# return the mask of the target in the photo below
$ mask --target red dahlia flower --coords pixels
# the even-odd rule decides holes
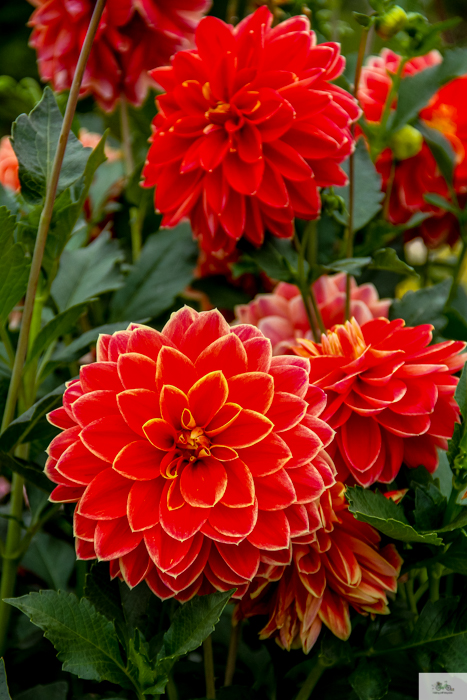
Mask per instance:
[[[107,111],[111,111],[122,93],[132,105],[140,105],[144,100],[151,82],[147,70],[169,63],[171,57],[177,50],[191,46],[194,30],[202,15],[210,6],[210,0],[108,0],[98,30],[89,59],[82,86],[82,96],[92,94],[100,106]],[[29,22],[33,28],[30,43],[38,52],[38,68],[42,79],[51,83],[57,92],[70,88],[80,52],[95,5],[95,0],[28,0],[37,7]]]
[[[343,484],[338,482],[325,493],[320,503],[320,511],[323,527],[316,532],[314,541],[309,544],[293,544],[292,565],[285,567],[261,565],[256,577],[236,610],[236,619],[262,614],[270,616],[260,635],[262,639],[272,636],[283,649],[300,648],[307,654],[317,640],[323,623],[340,639],[347,640],[351,634],[350,606],[361,615],[388,614],[387,593],[396,591],[402,560],[392,543],[381,548],[379,533],[368,524],[357,521],[349,512],[345,501]]]
[[[58,485],[50,497],[53,502],[77,502],[73,524],[78,558],[111,561],[111,575],[120,575],[132,587],[144,579],[158,596],[186,600],[196,594],[236,587],[240,598],[262,561],[283,563],[290,561],[290,539],[309,534],[319,527],[318,504],[320,496],[334,481],[334,466],[322,448],[331,441],[333,432],[319,417],[325,402],[324,393],[308,383],[309,360],[296,357],[272,358],[270,343],[255,327],[243,325],[231,329],[218,311],[198,313],[187,307],[174,314],[162,332],[133,324],[125,331],[99,337],[96,363],[81,368],[79,379],[71,382],[64,395],[63,406],[49,414],[50,421],[64,431],[50,443],[46,474]]]
[[[423,465],[432,473],[438,465],[437,447],[447,450],[447,440],[452,437],[455,422],[459,420],[459,408],[453,396],[459,379],[451,375],[463,367],[467,354],[458,354],[466,346],[463,342],[449,341],[429,346],[432,336],[432,325],[405,327],[402,319],[390,321],[380,318],[365,323],[362,327],[353,319],[322,336],[321,345],[303,339],[295,352],[311,360],[310,383],[325,390],[328,399],[326,408],[322,416],[337,433],[332,445],[340,478],[343,482],[350,471],[356,482],[366,487],[377,481],[389,483],[394,480],[403,462],[413,468]]]
[[[416,155],[396,162],[393,183],[391,188],[388,215],[390,221],[395,224],[404,224],[418,211],[430,214],[419,227],[410,231],[408,238],[421,235],[428,247],[435,248],[444,243],[454,244],[459,236],[458,223],[454,215],[426,202],[423,195],[433,192],[449,200],[450,196],[446,183],[426,142]],[[457,79],[442,87],[419,114],[421,121],[431,128],[440,131],[449,141],[455,154],[454,187],[463,204],[467,190],[467,76]],[[370,57],[367,65],[363,68],[358,96],[366,119],[371,122],[379,122],[392,85],[392,75],[397,71],[401,58],[385,48],[379,57]],[[410,61],[404,66],[403,76],[411,75],[439,63],[442,59],[436,50]],[[378,158],[375,166],[382,176],[384,190],[388,190],[394,158],[391,149],[387,148]]]
[[[0,184],[7,188],[16,192],[20,190],[20,184],[18,172],[19,170],[18,160],[14,151],[9,137],[5,136],[0,141]]]
[[[237,306],[235,310],[238,320],[242,323],[249,323],[258,327],[264,335],[271,340],[273,347],[273,355],[279,355],[284,353],[300,338],[312,339],[311,331],[301,295],[297,286],[282,282],[277,285],[272,294],[261,294],[247,304]],[[343,323],[345,319],[346,279],[345,273],[338,273],[330,276],[324,275],[314,282],[312,286],[325,327],[329,329],[336,324]],[[376,288],[371,284],[356,285],[355,279],[351,277],[351,301],[350,308],[351,314],[361,324],[377,317],[387,317],[391,300],[380,300]]]
[[[196,32],[196,51],[177,53],[169,68],[156,69],[151,74],[167,93],[157,99],[159,112],[154,121],[154,133],[144,173],[146,187],[156,185],[155,206],[164,216],[161,225],[173,227],[184,217],[189,217],[194,231],[204,249],[231,251],[242,235],[259,247],[266,230],[278,237],[290,238],[293,234],[293,218],[316,219],[320,210],[319,186],[344,185],[347,177],[338,165],[350,154],[353,146],[349,125],[360,115],[357,104],[351,95],[330,82],[342,73],[345,64],[337,43],[325,43],[318,46],[307,17],[294,17],[271,28],[272,15],[264,5],[234,28],[213,17],[202,19]]]

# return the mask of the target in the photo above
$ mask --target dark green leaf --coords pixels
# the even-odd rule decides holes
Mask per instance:
[[[65,681],[59,681],[46,685],[38,685],[15,696],[15,700],[67,700],[68,692],[68,683]]]
[[[431,287],[423,288],[419,290],[406,292],[400,300],[395,300],[390,308],[389,319],[403,318],[408,326],[415,326],[420,324],[431,323],[439,328],[446,322],[442,314],[448,297],[451,285],[451,279],[446,279],[440,283]]]
[[[49,425],[45,417],[47,413],[51,411],[59,405],[65,389],[65,385],[61,385],[38,401],[28,410],[13,421],[0,437],[0,451],[9,452],[20,443],[32,440],[41,435],[46,427]]]
[[[0,326],[5,323],[11,310],[24,294],[26,289],[29,273],[30,260],[26,258],[22,244],[14,242],[14,232],[16,225],[16,220],[3,205],[0,209],[0,249],[1,253],[0,260]]]
[[[2,657],[0,660],[0,700],[11,700],[11,697],[9,691],[4,661]]]
[[[61,258],[58,273],[52,285],[51,294],[60,311],[64,310],[91,299],[103,293],[117,289],[123,285],[123,278],[119,270],[119,263],[123,261],[124,257],[116,241],[110,239],[110,233],[103,233],[95,241],[85,248],[71,251],[65,250]],[[136,315],[139,319],[142,314]]]
[[[373,261],[368,265],[369,269],[387,270],[399,274],[419,276],[418,275],[414,268],[406,264],[406,263],[399,259],[396,252],[393,248],[383,248],[373,253]]]
[[[28,359],[26,366],[41,355],[49,346],[60,337],[73,330],[77,321],[87,308],[87,302],[83,302],[69,308],[56,316],[40,330],[34,341],[32,347],[28,353]]]
[[[298,256],[290,241],[283,241],[284,245],[280,246],[278,240],[267,240],[263,246],[257,250],[249,250],[242,258],[240,262],[248,261],[253,260],[271,279],[288,282],[295,282],[294,270],[297,270],[298,262]]]
[[[415,486],[415,507],[414,511],[415,521],[415,527],[419,530],[435,530],[442,525],[443,516],[447,503],[446,499],[440,492],[432,482],[425,484],[419,484]]]
[[[205,293],[209,298],[211,304],[217,308],[227,309],[232,310],[237,304],[246,304],[251,300],[251,296],[240,288],[229,285],[224,277],[217,277],[209,277],[197,280],[192,283],[192,287]]]
[[[437,560],[445,567],[463,575],[467,577],[467,535],[462,531],[461,531],[458,538],[452,543],[446,553],[442,554]]]
[[[27,117],[24,113],[13,123],[12,134],[12,144],[19,162],[19,175],[21,183],[21,193],[26,200],[35,204],[40,202],[43,198],[50,180],[53,162],[63,121],[53,93],[50,88],[46,87],[42,98]],[[58,195],[76,182],[82,176],[91,151],[84,148],[78,139],[70,132],[57,190]]]
[[[454,398],[460,409],[461,416],[467,418],[467,366],[464,365],[459,381],[457,385]]]
[[[421,132],[436,162],[441,173],[449,185],[452,185],[456,157],[453,149],[449,141],[440,130],[431,128],[422,122],[417,123],[417,129]],[[425,196],[428,202],[430,200]],[[436,207],[440,205],[435,203]]]
[[[381,700],[387,693],[389,687],[390,677],[386,668],[374,661],[362,658],[357,667],[349,677],[349,682],[356,693],[361,700]]]
[[[349,504],[349,509],[358,520],[369,523],[377,529],[392,538],[406,542],[418,542],[441,546],[444,542],[433,532],[417,532],[408,522],[401,506],[397,505],[390,499],[385,498],[381,493],[363,489],[359,487],[347,487],[346,494]]]
[[[67,588],[68,581],[74,568],[76,557],[74,549],[69,543],[52,536],[44,532],[40,532],[33,539],[22,561],[22,566],[31,571],[44,581],[51,588],[58,590],[63,590]]]
[[[17,598],[6,599],[6,602],[24,612],[34,624],[42,629],[46,638],[50,640],[57,650],[58,659],[63,662],[63,670],[71,672],[84,679],[100,681],[107,680],[125,688],[133,688],[133,684],[126,670],[120,653],[118,641],[113,623],[97,612],[85,597],[79,601],[74,594],[44,590],[37,593],[33,593]]]
[[[401,81],[396,112],[391,125],[392,129],[396,131],[415,118],[423,107],[429,102],[431,97],[438,91],[441,86],[453,79],[467,73],[467,53],[465,49],[457,48],[446,52],[443,62],[436,66],[429,68]]]
[[[111,324],[106,324],[87,331],[74,340],[68,345],[56,350],[52,358],[52,362],[70,362],[83,354],[83,351],[96,343],[100,334],[107,334],[111,335],[117,331],[126,330],[131,321],[124,321]],[[144,323],[147,319],[143,319],[140,323]]]
[[[126,280],[125,284],[114,296],[111,307],[111,319],[115,321],[129,318],[156,317],[173,305],[176,297],[193,279],[198,245],[193,241],[190,225],[182,224],[173,230],[164,230],[150,236],[146,242],[140,257]]]
[[[467,505],[465,501],[461,511],[459,514],[452,522],[437,530],[439,533],[450,532],[467,526]]]
[[[122,643],[128,644],[128,637],[120,598],[118,582],[110,580],[107,565],[94,565],[91,572],[86,575],[84,595],[92,604],[98,612],[114,623]]]
[[[19,458],[13,457],[5,452],[0,451],[0,467],[10,469],[12,472],[17,473],[28,481],[47,493],[51,492],[55,485],[51,482],[39,467],[29,462],[27,462]]]
[[[372,162],[367,148],[363,139],[359,138],[354,155],[354,200],[353,223],[353,231],[357,232],[367,224],[380,211],[384,197],[382,190],[381,177]],[[335,193],[343,197],[348,212],[349,208],[349,186],[341,187],[335,187]],[[348,225],[348,215],[334,212],[334,216],[342,225]],[[349,159],[341,167],[349,174]]]
[[[352,14],[353,18],[355,19],[358,24],[364,27],[369,27],[372,21],[370,16],[367,15],[359,12],[358,12],[353,11]]]
[[[360,276],[365,268],[372,262],[372,258],[368,256],[367,257],[349,258],[336,261],[321,267],[324,272],[345,272],[356,276]]]

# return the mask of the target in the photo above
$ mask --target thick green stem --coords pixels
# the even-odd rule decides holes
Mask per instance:
[[[205,668],[206,696],[207,700],[215,700],[216,696],[215,687],[214,664],[213,656],[212,639],[210,634],[203,642],[204,670]]]
[[[121,135],[124,159],[125,173],[128,182],[131,177],[135,168],[132,147],[131,132],[129,119],[128,106],[125,96],[121,93],[120,100],[120,117]],[[129,212],[133,263],[137,261],[140,255],[142,247],[142,224],[144,219],[141,215],[137,207],[131,207]]]
[[[1,433],[5,430],[14,418],[17,400],[20,388],[23,368],[26,357],[30,329],[37,287],[48,233],[51,222],[60,173],[66,149],[68,138],[75,112],[84,73],[92,45],[105,4],[107,0],[97,0],[88,30],[77,65],[63,121],[44,204],[40,219],[31,266],[17,350],[1,428]]]
[[[327,667],[323,664],[320,656],[315,657],[315,663],[313,667],[299,692],[297,695],[295,700],[308,700],[312,693],[314,689]]]
[[[170,674],[168,678],[167,689],[168,700],[178,700],[178,692],[172,674]]]
[[[241,637],[241,633],[242,623],[240,622],[234,624],[232,619],[231,633],[230,637],[227,661],[225,673],[224,686],[228,686],[232,685],[236,664],[237,653]]]
[[[15,358],[15,353],[9,337],[8,332],[5,326],[0,324],[0,339],[5,347],[8,357],[11,368],[14,364]]]
[[[406,587],[407,595],[410,611],[414,614],[415,620],[418,618],[418,613],[417,604],[414,593],[414,579],[410,578],[407,582]]]
[[[297,285],[301,294],[311,331],[315,342],[319,342],[320,337],[316,323],[317,320],[320,332],[325,333],[325,329],[319,308],[316,301],[312,288],[308,283],[305,272],[305,256],[307,249],[310,232],[308,228],[306,229],[303,244],[300,240],[297,234],[295,234],[295,241],[298,253]],[[314,317],[310,307],[310,300],[313,307]]]
[[[440,586],[440,579],[437,571],[433,570],[430,572],[429,587],[429,597],[430,601],[434,603],[439,600]]]

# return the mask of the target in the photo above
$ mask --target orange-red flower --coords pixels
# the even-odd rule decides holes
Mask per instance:
[[[191,45],[194,30],[202,15],[210,5],[210,0],[108,0],[89,59],[82,86],[82,96],[92,94],[103,110],[111,111],[122,93],[133,105],[140,105],[146,96],[150,81],[147,71],[155,67],[168,64],[173,53],[182,48],[187,48]],[[95,4],[94,0],[29,0],[36,8],[29,23],[33,28],[30,43],[38,52],[38,68],[42,79],[51,83],[57,92],[70,88],[78,59]]]
[[[459,225],[454,215],[426,202],[423,195],[435,193],[449,200],[450,194],[446,183],[427,144],[423,142],[421,150],[414,156],[395,162],[394,178],[391,171],[394,165],[394,157],[390,148],[385,149],[376,162],[376,167],[382,176],[384,190],[391,189],[388,213],[389,220],[395,224],[405,224],[417,211],[429,214],[420,226],[410,231],[407,238],[421,235],[428,247],[435,248],[444,243],[454,244],[459,236]],[[440,131],[450,143],[455,155],[454,188],[463,205],[467,191],[467,75],[449,83],[440,89],[420,112],[419,119],[430,128]],[[363,69],[358,97],[366,119],[371,122],[379,122],[392,85],[392,78],[400,63],[400,56],[384,48],[380,56],[371,57]],[[442,57],[436,50],[410,61],[404,66],[403,76],[413,75],[440,62]]]
[[[368,524],[357,521],[349,512],[345,501],[343,484],[338,482],[323,495],[320,504],[322,527],[315,533],[313,541],[307,544],[293,544],[292,564],[285,567],[261,565],[256,577],[236,610],[236,619],[258,615],[269,615],[269,620],[260,633],[261,638],[273,637],[283,649],[300,648],[307,654],[317,640],[323,623],[340,639],[347,640],[351,632],[350,607],[362,615],[388,614],[387,593],[396,591],[402,561],[393,544],[381,547],[379,533]]]
[[[309,322],[298,286],[280,282],[272,294],[260,294],[251,302],[236,307],[236,316],[241,323],[250,323],[257,326],[272,342],[274,355],[284,354],[300,338],[312,339]],[[329,329],[345,321],[346,277],[345,273],[338,273],[334,275],[324,275],[314,282],[312,286],[325,328]],[[376,288],[371,284],[356,285],[355,279],[351,277],[351,292],[350,313],[361,324],[377,317],[387,317],[390,304],[390,299],[380,300]]]
[[[20,190],[20,184],[18,172],[19,168],[18,161],[9,137],[5,136],[0,141],[0,184],[7,188],[16,192]]]
[[[394,480],[403,462],[413,468],[423,465],[432,473],[438,465],[437,448],[447,449],[447,440],[452,437],[455,422],[459,420],[459,408],[453,396],[459,379],[451,375],[463,367],[467,354],[458,354],[465,346],[464,342],[452,341],[429,345],[432,337],[432,325],[405,327],[404,321],[379,318],[360,326],[354,319],[322,336],[321,345],[303,339],[295,352],[311,360],[310,383],[325,390],[328,400],[322,416],[336,432],[336,437],[331,446],[340,478],[344,482],[349,472],[360,485],[368,486],[377,481],[389,483]]]
[[[293,234],[293,218],[315,219],[320,211],[319,187],[345,184],[347,178],[339,165],[352,151],[351,122],[360,115],[355,100],[347,92],[330,82],[342,73],[345,64],[338,43],[317,44],[307,17],[294,17],[271,28],[272,15],[264,5],[234,28],[213,17],[202,19],[196,32],[196,51],[177,53],[170,67],[154,70],[151,75],[167,93],[157,99],[159,112],[154,121],[154,134],[144,173],[146,186],[156,185],[155,208],[164,214],[162,226],[174,226],[184,217],[189,217],[195,234],[205,249],[231,251],[242,235],[258,247],[262,242],[265,230],[279,237],[290,238]]]
[[[64,431],[50,443],[46,473],[58,485],[50,497],[53,502],[76,502],[74,528],[78,558],[111,561],[111,575],[121,575],[132,587],[144,579],[157,595],[185,600],[197,593],[236,587],[239,598],[262,562],[288,562],[290,539],[312,532],[319,526],[318,507],[319,497],[334,481],[334,467],[323,448],[331,441],[333,432],[319,417],[326,400],[323,392],[308,383],[309,360],[295,356],[272,358],[270,342],[253,326],[240,325],[231,329],[218,311],[198,313],[187,307],[174,314],[161,333],[137,324],[114,334],[99,337],[96,363],[81,368],[79,379],[71,382],[64,395],[63,406],[49,414],[50,421]]]

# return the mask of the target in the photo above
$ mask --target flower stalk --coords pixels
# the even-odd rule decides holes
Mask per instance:
[[[236,661],[241,635],[242,623],[241,621],[236,624],[235,625],[232,618],[231,634],[230,638],[228,654],[224,682],[224,686],[228,686],[232,685],[236,665]]]
[[[212,642],[212,638],[210,634],[203,642],[204,670],[205,668],[206,696],[207,700],[215,700],[216,696],[215,685],[214,666]]]
[[[314,665],[303,685],[296,697],[296,700],[308,700],[327,667],[323,662],[322,657],[318,655],[315,659]]]

